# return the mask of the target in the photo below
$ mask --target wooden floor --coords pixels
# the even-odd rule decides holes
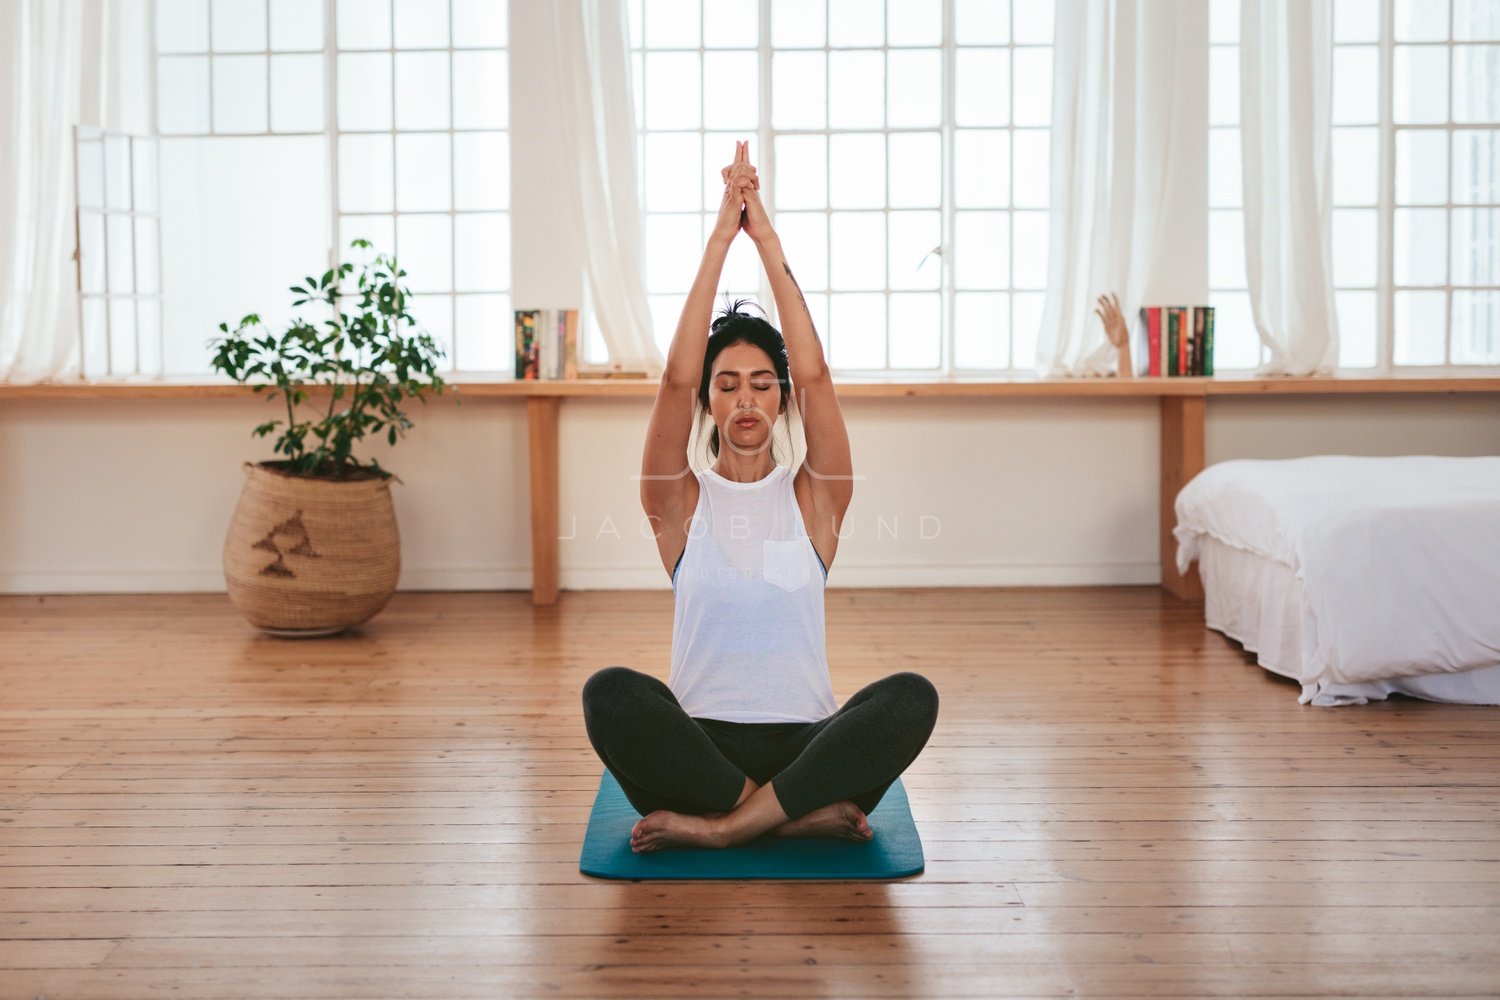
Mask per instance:
[[[939,687],[942,711],[930,745],[904,778],[928,858],[924,875],[896,883],[611,883],[579,874],[578,850],[601,768],[587,744],[578,706],[581,684],[598,667],[620,663],[666,676],[672,611],[670,592],[565,592],[556,608],[533,608],[527,594],[402,594],[357,634],[300,642],[265,638],[243,622],[222,595],[0,599],[0,997],[374,997],[1500,996],[1500,709],[1408,701],[1332,710],[1299,706],[1294,685],[1272,678],[1201,622],[1201,610],[1147,588],[1057,590],[828,591],[829,654],[838,699],[895,670],[919,670]]]

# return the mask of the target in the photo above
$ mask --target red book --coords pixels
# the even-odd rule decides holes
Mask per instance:
[[[1149,362],[1148,375],[1158,377],[1162,375],[1161,350],[1161,307],[1156,306],[1146,308],[1148,328],[1148,354]]]

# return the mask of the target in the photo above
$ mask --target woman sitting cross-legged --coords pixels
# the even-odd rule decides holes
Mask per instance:
[[[839,707],[833,696],[825,651],[824,584],[852,492],[853,474],[848,436],[813,322],[761,202],[747,143],[737,145],[734,164],[724,169],[724,199],[674,336],[646,434],[640,495],[676,594],[669,683],[623,666],[606,667],[590,677],[583,689],[584,721],[593,747],[643,818],[631,830],[631,847],[637,854],[670,846],[727,847],[773,832],[783,836],[837,836],[863,842],[874,836],[866,816],[927,743],[936,721],[939,695],[926,677],[905,671],[871,683]],[[786,333],[734,304],[710,323],[712,300],[729,248],[741,229],[757,244]],[[795,395],[806,437],[806,460],[795,470],[775,462],[771,432]],[[687,460],[696,403],[712,420],[713,467],[696,474]]]

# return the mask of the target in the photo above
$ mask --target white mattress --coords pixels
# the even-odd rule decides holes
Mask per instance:
[[[1394,691],[1447,702],[1500,703],[1500,458],[1365,458],[1324,456],[1294,460],[1225,462],[1203,470],[1177,497],[1179,568],[1198,559],[1206,590],[1206,623],[1245,644],[1267,668],[1301,682],[1304,702],[1338,704],[1381,698]]]

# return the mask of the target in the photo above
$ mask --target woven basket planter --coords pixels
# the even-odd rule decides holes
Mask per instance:
[[[243,463],[248,477],[232,519],[222,558],[230,600],[252,625],[270,634],[291,637],[330,635],[361,624],[382,610],[394,593],[400,572],[399,535],[387,479],[377,476],[341,480],[292,476],[275,467],[282,463]]]

